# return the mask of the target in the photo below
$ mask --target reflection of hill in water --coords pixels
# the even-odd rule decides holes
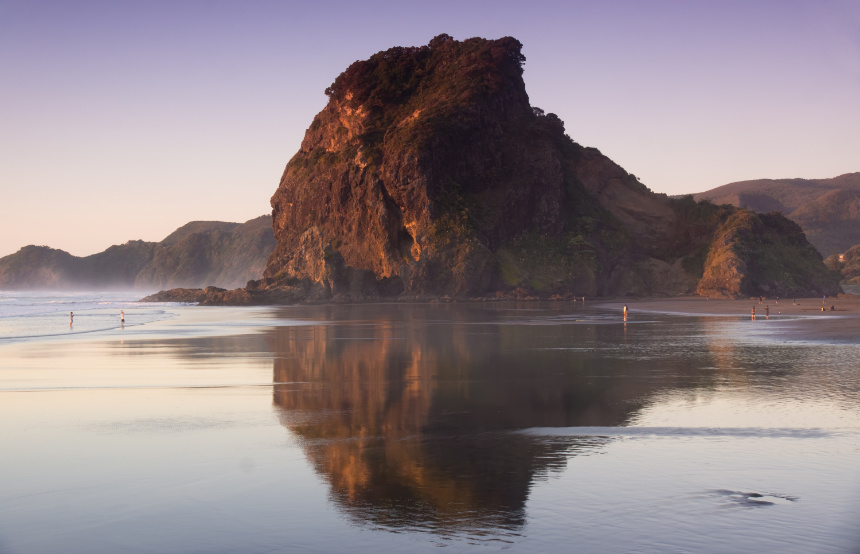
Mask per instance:
[[[647,377],[637,377],[634,361],[602,359],[596,368],[594,355],[585,356],[577,350],[620,339],[620,325],[583,325],[558,312],[516,312],[455,307],[411,306],[308,307],[308,316],[333,320],[313,327],[283,327],[273,330],[275,404],[283,409],[281,419],[301,440],[303,449],[317,471],[329,481],[333,500],[356,520],[386,527],[406,527],[445,532],[499,528],[513,532],[524,523],[524,508],[532,481],[563,465],[574,451],[592,451],[605,443],[605,439],[574,437],[547,439],[507,431],[539,426],[622,426],[660,384]]]

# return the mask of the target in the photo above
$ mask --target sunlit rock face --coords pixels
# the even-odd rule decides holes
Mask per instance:
[[[278,245],[270,259],[265,276],[283,282],[309,279],[330,296],[471,295],[520,287],[543,293],[573,291],[591,295],[622,287],[648,292],[658,284],[647,271],[631,278],[630,258],[645,259],[672,233],[676,218],[669,199],[654,194],[597,150],[579,146],[566,135],[561,119],[530,106],[522,76],[524,59],[519,42],[512,38],[454,40],[443,34],[423,47],[393,48],[351,65],[328,89],[329,103],[314,119],[298,152],[289,162],[272,201],[274,230]]]
[[[442,34],[425,46],[389,49],[352,64],[326,91],[330,101],[309,126],[299,151],[290,160],[271,202],[276,247],[269,259],[264,280],[254,285],[250,302],[341,301],[506,295],[539,297],[692,294],[696,289],[716,231],[736,209],[655,194],[598,150],[579,145],[566,134],[564,124],[556,115],[531,106],[524,84],[521,45],[515,38],[455,40]],[[823,286],[815,272],[823,266],[797,265],[797,282],[810,284],[808,292],[816,292]],[[742,295],[749,288],[740,283],[740,272],[727,287]],[[763,288],[780,289],[771,275]]]
[[[779,213],[757,214],[748,210],[737,210],[718,228],[705,264],[704,273],[696,292],[702,296],[718,298],[734,298],[747,296],[792,297],[808,295],[831,295],[841,292],[838,273],[827,268],[817,250],[809,243],[798,225]]]

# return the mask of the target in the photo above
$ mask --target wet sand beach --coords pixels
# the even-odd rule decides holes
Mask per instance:
[[[626,325],[618,303],[384,304],[239,308],[164,306],[165,318],[135,324],[150,306],[126,307],[126,327],[0,344],[0,475],[9,476],[0,487],[0,552],[22,554],[49,552],[396,552],[403,551],[546,552],[576,548],[583,552],[668,551],[723,552],[740,550],[776,552],[848,552],[860,545],[860,476],[855,459],[860,445],[860,344],[837,338],[858,321],[858,309],[825,316],[810,310],[815,300],[801,300],[796,312],[750,322],[750,301],[722,302],[685,298],[631,302]],[[823,342],[796,342],[781,337],[783,323],[823,337]],[[102,312],[81,310],[82,327]]]

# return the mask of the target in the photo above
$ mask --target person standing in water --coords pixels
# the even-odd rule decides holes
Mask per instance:
[[[70,312],[70,319],[69,324],[71,328],[72,324],[73,326],[74,314],[73,312]]]
[[[121,328],[124,328],[125,317],[124,316],[124,310],[121,310],[120,315]]]
[[[754,305],[751,310],[751,319],[754,320],[756,319],[756,310]]]
[[[623,310],[623,318],[625,322],[627,320],[628,312],[628,306],[626,305],[624,305]]]

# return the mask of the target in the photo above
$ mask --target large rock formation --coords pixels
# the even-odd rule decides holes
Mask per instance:
[[[122,245],[115,245],[102,252],[86,257],[77,257],[63,251],[43,246],[26,246],[14,254],[0,259],[0,289],[155,289],[167,287],[196,287],[209,284],[230,287],[241,286],[262,275],[268,256],[274,247],[270,216],[266,215],[251,220],[243,224],[211,221],[199,221],[186,224],[160,242],[130,241]]]
[[[351,65],[327,91],[330,101],[309,127],[299,152],[291,159],[272,201],[274,230],[278,242],[265,274],[276,283],[308,281],[316,285],[319,296],[432,295],[470,295],[522,287],[538,292],[575,292],[592,295],[613,293],[614,282],[627,282],[638,292],[650,293],[661,284],[630,271],[630,260],[647,261],[672,234],[675,214],[668,199],[654,194],[600,152],[580,146],[566,136],[560,118],[530,106],[522,78],[521,44],[514,39],[456,41],[442,34],[425,47],[392,49]]]
[[[353,64],[327,89],[328,105],[314,118],[297,153],[290,160],[272,200],[274,234],[278,243],[268,262],[265,278],[240,291],[200,291],[206,303],[246,303],[371,300],[379,297],[406,299],[441,297],[549,297],[676,294],[693,293],[703,272],[714,232],[735,210],[657,195],[596,149],[583,147],[569,138],[559,117],[531,106],[525,90],[521,46],[515,38],[454,40],[441,34],[426,46],[390,49]],[[737,289],[740,295],[771,283],[754,278]]]

